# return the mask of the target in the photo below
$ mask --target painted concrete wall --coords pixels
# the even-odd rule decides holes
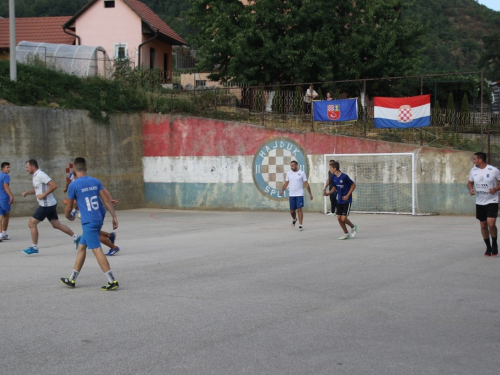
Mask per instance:
[[[283,182],[283,173],[289,169],[289,161],[295,158],[307,173],[314,197],[313,202],[306,198],[306,211],[322,211],[324,203],[321,195],[325,179],[326,167],[323,154],[344,153],[387,153],[414,152],[416,156],[417,194],[420,211],[444,214],[474,214],[474,198],[469,196],[466,185],[472,162],[472,153],[432,148],[417,149],[413,146],[322,134],[271,129],[258,126],[191,117],[152,115],[113,115],[109,126],[92,121],[84,111],[8,106],[0,106],[0,162],[9,161],[12,167],[11,187],[16,198],[12,216],[31,215],[38,206],[33,196],[23,198],[20,193],[31,188],[31,176],[25,170],[25,161],[31,158],[37,159],[42,170],[46,171],[58,186],[55,194],[58,201],[62,202],[67,166],[77,155],[88,159],[90,174],[102,180],[113,196],[123,200],[117,208],[159,207],[216,210],[288,210],[287,199],[281,199],[278,194]]]
[[[265,195],[256,178],[255,169],[264,166],[268,179],[276,179],[268,184],[280,190],[282,182],[275,180],[289,169],[287,158],[305,156],[304,167],[307,171],[314,198],[313,202],[306,198],[306,210],[321,211],[324,204],[321,195],[325,180],[326,167],[323,154],[382,153],[414,152],[416,161],[417,199],[420,212],[433,212],[443,214],[472,214],[474,210],[474,198],[469,196],[466,186],[472,162],[472,153],[432,148],[416,148],[416,146],[315,133],[297,132],[265,128],[253,125],[233,123],[193,117],[175,117],[156,115],[143,115],[143,135],[145,198],[148,207],[158,207],[205,209],[286,210],[288,206],[287,199],[279,199],[277,192]],[[273,140],[283,142],[283,150],[273,150]],[[261,152],[261,164],[257,163]]]
[[[37,206],[36,200],[33,195],[23,198],[21,193],[32,188],[32,176],[25,171],[25,162],[32,158],[37,160],[41,169],[51,177],[58,187],[54,194],[59,203],[58,210],[62,213],[62,200],[65,195],[63,191],[65,185],[66,169],[71,161],[78,156],[84,157],[88,160],[89,174],[101,180],[113,197],[121,199],[121,203],[115,209],[126,209],[144,207],[144,187],[142,165],[141,119],[140,115],[113,115],[109,125],[97,123],[90,119],[86,111],[8,106],[0,106],[0,162],[6,161],[11,163],[11,187],[15,200],[12,210],[12,216],[32,215]]]

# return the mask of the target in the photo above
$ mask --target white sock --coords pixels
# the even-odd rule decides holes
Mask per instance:
[[[6,231],[2,231],[2,236],[6,236],[7,234],[7,232]]]
[[[76,234],[75,233],[72,237],[75,242],[76,240],[79,236]]]
[[[115,281],[114,275],[113,275],[111,270],[107,271],[109,272],[105,272],[106,277],[107,277],[109,282],[112,283],[114,281]]]
[[[76,281],[76,279],[78,276],[80,272],[75,270],[74,269],[69,279],[72,280]]]
[[[37,244],[33,244],[32,247],[36,250],[38,250],[38,245]]]

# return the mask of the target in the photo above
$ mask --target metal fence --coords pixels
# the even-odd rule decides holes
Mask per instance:
[[[167,96],[170,104],[165,112],[210,118],[251,123],[269,127],[318,132],[382,140],[469,150],[485,149],[486,143],[486,130],[500,130],[500,114],[491,112],[489,103],[483,103],[482,96],[474,104],[475,110],[461,111],[454,109],[441,109],[434,107],[431,114],[431,126],[414,129],[379,129],[374,127],[374,110],[371,91],[363,93],[367,99],[364,106],[359,103],[358,121],[348,122],[315,122],[307,110],[304,101],[305,90],[309,84],[266,87],[262,86],[244,87],[209,87],[170,92]],[[420,90],[408,95],[433,94],[422,89],[423,84]],[[342,98],[349,94],[337,89],[336,94]],[[363,87],[363,81],[355,81],[357,88]],[[318,83],[325,86],[329,84],[333,86],[336,83]],[[353,81],[343,81],[352,86]]]

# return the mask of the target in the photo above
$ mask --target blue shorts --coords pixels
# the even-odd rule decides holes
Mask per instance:
[[[37,220],[42,221],[46,218],[50,221],[54,220],[58,220],[57,208],[57,204],[49,207],[45,207],[39,206],[35,213],[34,212],[33,217]]]
[[[0,200],[0,215],[4,215],[8,214],[11,210],[11,206],[9,203],[9,201],[10,199],[6,200]]]
[[[80,239],[80,244],[87,246],[88,249],[95,249],[101,247],[101,245],[99,237],[99,233],[102,227],[103,223],[102,221],[95,221],[88,223],[82,224],[83,233]]]
[[[299,208],[302,208],[304,205],[304,200],[303,196],[296,196],[294,197],[289,197],[290,211],[294,211]]]

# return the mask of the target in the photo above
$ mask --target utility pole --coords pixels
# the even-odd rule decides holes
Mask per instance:
[[[15,0],[9,0],[9,20],[10,42],[10,78],[13,82],[17,80],[17,72],[16,49],[16,41],[15,18]]]

